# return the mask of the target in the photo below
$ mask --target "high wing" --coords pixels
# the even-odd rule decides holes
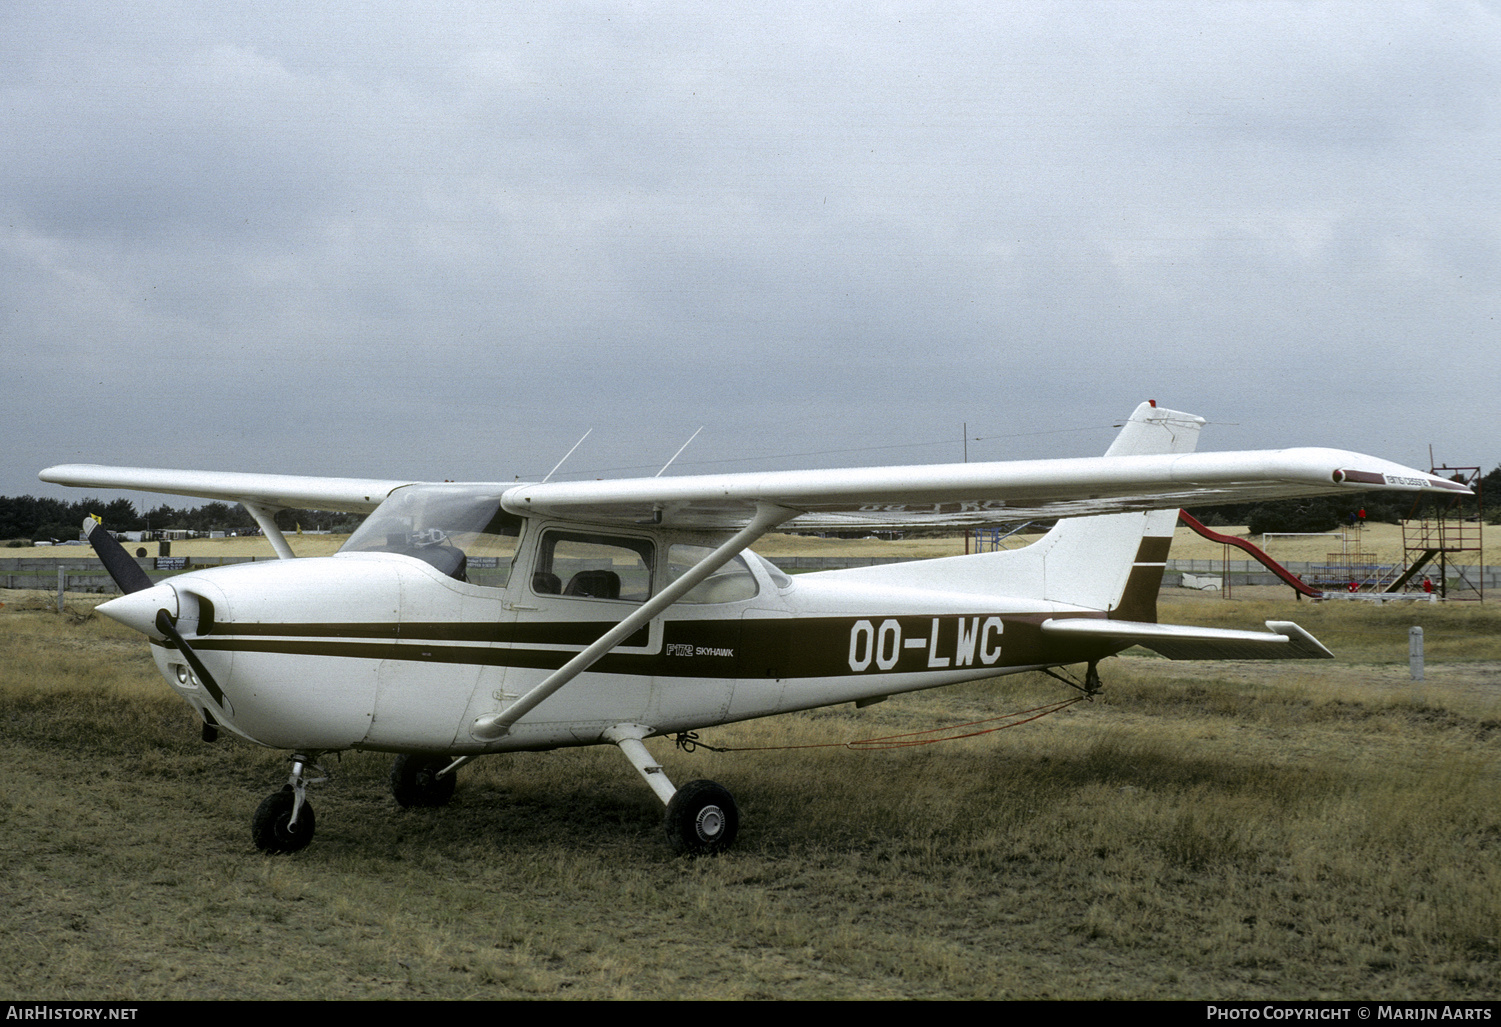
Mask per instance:
[[[124,489],[195,497],[230,502],[241,502],[275,509],[300,508],[360,513],[371,513],[394,489],[412,483],[406,480],[385,480],[149,468],[114,467],[85,464],[51,466],[39,473],[40,480],[69,486]]]
[[[739,474],[518,485],[505,492],[504,505],[511,512],[594,522],[641,523],[728,528],[747,524],[759,503],[800,512],[795,525],[910,527],[939,524],[966,525],[1256,501],[1367,490],[1432,491],[1469,494],[1464,486],[1382,459],[1343,450],[1302,448],[1280,450],[1089,458]]]
[[[737,530],[754,521],[758,511],[781,510],[800,526],[867,527],[967,526],[1005,521],[1047,519],[1375,490],[1469,494],[1464,486],[1383,459],[1343,450],[1311,448],[1213,453],[1192,453],[1202,418],[1142,403],[1104,457],[751,473],[493,486],[511,513],[594,523],[643,524]],[[120,488],[240,502],[252,510],[301,507],[368,513],[405,481],[71,465],[41,471],[41,480],[74,486]]]

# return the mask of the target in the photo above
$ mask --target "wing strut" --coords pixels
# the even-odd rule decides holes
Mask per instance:
[[[291,559],[295,556],[281,531],[274,521],[274,514],[282,509],[247,500],[241,500],[241,505],[255,520],[279,559]]]
[[[575,677],[589,668],[617,645],[674,604],[682,597],[769,531],[799,513],[768,503],[760,502],[750,523],[662,591],[634,611],[604,635],[526,693],[504,711],[477,718],[471,730],[472,736],[483,741],[492,741],[505,735],[514,723]]]

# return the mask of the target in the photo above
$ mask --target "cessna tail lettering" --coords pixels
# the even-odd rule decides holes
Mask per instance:
[[[324,754],[359,748],[394,753],[393,792],[403,806],[440,806],[452,796],[460,766],[485,754],[599,744],[616,745],[666,806],[667,839],[683,852],[716,853],[733,844],[740,816],[730,792],[710,781],[673,785],[642,740],[743,720],[1033,670],[1083,663],[1092,688],[1100,661],[1137,644],[1172,659],[1319,659],[1330,653],[1296,624],[1268,621],[1267,630],[1238,631],[1158,624],[1156,602],[1179,507],[1369,490],[1465,491],[1462,486],[1373,457],[1328,448],[1196,454],[1200,418],[1142,403],[1104,456],[1095,458],[525,484],[459,484],[70,465],[48,468],[41,479],[71,486],[143,490],[242,503],[282,559],[192,571],[155,585],[96,522],[85,524],[95,549],[124,593],[98,610],[144,634],[167,683],[197,711],[210,741],[220,729],[291,754],[290,780],[255,811],[251,835],[265,852],[294,852],[310,843],[315,819],[306,793]],[[787,576],[749,547],[773,528],[961,526],[1032,519],[1058,520],[1038,542],[1013,551]],[[289,506],[370,514],[336,555],[296,559],[271,518]]]

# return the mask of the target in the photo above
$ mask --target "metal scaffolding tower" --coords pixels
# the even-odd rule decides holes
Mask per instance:
[[[1429,580],[1429,588],[1445,599],[1481,601],[1484,597],[1483,504],[1480,467],[1435,466],[1430,474],[1463,483],[1474,492],[1474,496],[1419,496],[1409,517],[1402,522],[1406,568],[1386,590],[1397,591],[1423,589],[1423,580]]]

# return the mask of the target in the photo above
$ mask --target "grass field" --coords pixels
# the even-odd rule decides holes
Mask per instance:
[[[709,776],[735,792],[745,817],[737,850],[717,860],[674,859],[660,835],[661,806],[613,748],[487,758],[465,769],[454,804],[440,811],[399,810],[386,787],[389,757],[355,753],[329,763],[335,780],[312,790],[320,824],[313,846],[292,857],[262,857],[249,843],[249,814],[286,775],[283,755],[230,740],[203,745],[191,712],[160,683],[140,638],[76,605],[62,616],[11,594],[0,614],[0,851],[0,928],[7,940],[0,990],[16,999],[293,998],[1498,998],[1501,963],[1501,610],[1465,604],[1401,609],[1204,600],[1164,603],[1163,620],[1252,627],[1269,616],[1300,620],[1341,657],[1313,664],[1195,664],[1128,656],[1105,663],[1103,697],[1016,729],[939,746],[872,752],[836,748],[688,754],[650,743],[676,781]],[[1065,694],[1055,681],[1030,675],[703,732],[713,745],[774,746],[837,742],[993,716]],[[1429,664],[1421,687],[1406,680],[1407,626],[1424,624]]]
[[[771,559],[801,556],[904,557],[923,558],[957,555],[964,553],[963,536],[885,540],[873,538],[840,539],[773,533],[758,542],[754,550]],[[1347,544],[1389,563],[1403,560],[1403,531],[1400,525],[1373,523],[1361,530],[1344,532],[1348,539],[1327,535],[1275,538],[1266,543],[1269,552],[1276,560],[1321,562]],[[235,538],[177,540],[170,545],[174,556],[206,557],[258,556],[266,559],[274,555],[269,542],[260,536]],[[1225,556],[1223,544],[1206,540],[1185,527],[1178,526],[1170,554],[1173,559],[1220,559]],[[287,535],[289,545],[298,556],[331,555],[348,539],[349,535]],[[74,547],[46,547],[0,551],[4,555],[70,560],[92,555],[91,550]],[[1487,533],[1483,562],[1487,565],[1501,564],[1501,529]],[[1262,536],[1250,536],[1246,527],[1221,527],[1214,530],[1262,543]],[[130,553],[144,547],[148,556],[158,556],[158,543],[129,543]],[[1017,545],[1036,540],[1040,535],[1016,535],[1008,545]],[[1232,559],[1246,559],[1245,554],[1235,550]]]

